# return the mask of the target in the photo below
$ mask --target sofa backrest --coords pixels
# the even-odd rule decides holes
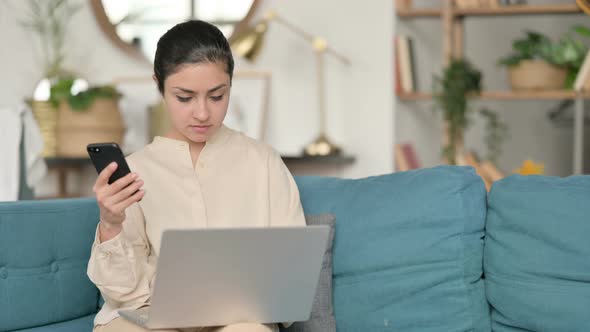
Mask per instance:
[[[66,200],[6,202],[0,203],[0,331],[10,331],[64,321],[96,313],[99,293],[85,274],[99,214],[95,199],[68,199]]]
[[[528,331],[590,331],[590,176],[574,176],[567,178],[540,176],[523,176],[513,175],[494,184],[489,195],[488,213],[484,260],[486,293],[492,308],[492,329],[497,332]]]
[[[486,211],[486,191],[483,183],[472,168],[456,167],[439,167],[354,180],[311,177],[297,177],[305,214],[333,213],[337,218],[333,252],[334,307],[338,331],[396,331],[419,332],[463,331],[490,332],[489,307],[485,297],[482,273],[483,240]]]

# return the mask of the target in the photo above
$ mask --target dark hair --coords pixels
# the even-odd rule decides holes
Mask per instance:
[[[233,76],[234,62],[229,43],[223,34],[218,28],[211,24],[200,20],[192,20],[176,25],[165,33],[159,40],[157,46],[154,63],[154,73],[158,82],[158,88],[163,95],[164,89],[164,82],[166,78],[177,71],[179,67],[185,64],[196,64],[205,62],[214,63],[222,62],[225,66],[231,82]]]

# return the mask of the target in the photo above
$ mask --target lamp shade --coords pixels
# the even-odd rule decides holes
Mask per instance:
[[[266,21],[262,21],[253,27],[246,30],[242,33],[236,36],[230,43],[231,47],[236,53],[250,61],[254,61],[258,56],[263,45],[264,36],[268,28],[268,25]]]

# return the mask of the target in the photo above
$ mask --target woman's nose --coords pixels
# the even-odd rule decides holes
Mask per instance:
[[[201,122],[206,122],[209,118],[209,111],[204,103],[197,103],[194,108],[193,111],[193,117]]]

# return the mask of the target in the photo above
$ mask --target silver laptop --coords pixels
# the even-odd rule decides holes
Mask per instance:
[[[244,322],[267,323],[305,321],[309,319],[329,233],[329,226],[308,226],[304,227],[212,229],[194,230],[168,230],[163,233],[156,277],[150,306],[134,311],[119,311],[121,316],[143,327],[155,329],[218,326]]]

